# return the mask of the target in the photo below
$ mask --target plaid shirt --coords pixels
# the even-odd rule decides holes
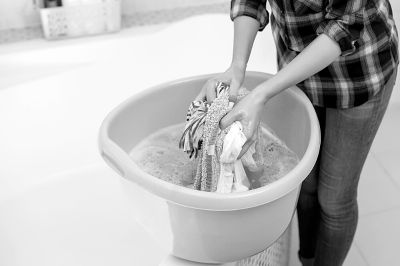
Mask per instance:
[[[297,84],[307,95],[314,105],[337,108],[348,108],[360,105],[369,100],[382,89],[398,64],[398,34],[393,18],[390,3],[386,0],[269,0],[271,11],[270,17],[266,7],[266,0],[231,0],[231,20],[243,15],[252,17],[260,22],[261,31],[270,21],[277,49],[278,61],[278,67],[283,68],[320,34],[324,33],[339,44],[342,55],[327,67],[316,74]]]

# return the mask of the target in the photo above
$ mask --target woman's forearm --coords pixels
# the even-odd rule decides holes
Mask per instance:
[[[253,44],[257,33],[260,26],[260,23],[255,19],[251,17],[247,16],[238,16],[234,21],[234,42],[233,49],[232,64],[240,67],[241,68],[245,69],[250,56]]]
[[[312,42],[295,58],[270,79],[255,88],[255,93],[266,102],[269,99],[283,90],[292,86],[293,86],[320,71],[329,65],[340,56],[341,52],[340,48],[337,42],[333,40],[325,34],[321,34]]]

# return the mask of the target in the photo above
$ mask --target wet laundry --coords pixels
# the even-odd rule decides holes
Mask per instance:
[[[243,163],[250,165],[254,165],[255,163],[252,156],[255,152],[254,143],[242,159],[238,159],[238,156],[241,151],[243,145],[247,140],[243,132],[243,127],[240,122],[236,122],[224,130],[220,130],[219,125],[220,120],[233,108],[234,103],[229,102],[229,86],[219,81],[216,86],[216,99],[210,104],[205,101],[194,101],[190,104],[187,116],[185,128],[179,144],[179,147],[189,154],[189,156],[198,161],[193,188],[199,190],[212,192],[227,193],[245,191],[249,189],[250,185],[243,167]],[[239,94],[239,99],[243,98],[247,92],[244,88]]]

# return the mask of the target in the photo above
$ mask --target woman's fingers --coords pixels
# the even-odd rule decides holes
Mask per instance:
[[[247,140],[243,146],[242,145],[242,149],[238,157],[239,160],[248,150],[251,146],[252,145],[253,145],[257,138],[257,136],[256,132],[258,129],[254,127],[254,123],[252,126],[251,124],[247,132],[244,132],[247,138]],[[259,123],[257,126],[258,127]]]
[[[247,139],[247,140],[243,146],[241,151],[238,157],[240,159],[247,151],[250,147],[255,141],[257,136],[257,134],[255,134],[256,130],[257,130],[254,124],[243,125],[244,120],[242,122],[240,118],[240,115],[231,111],[221,119],[220,123],[220,127],[222,131],[234,123],[235,121],[241,121],[242,124],[244,133]]]
[[[227,113],[221,120],[220,123],[220,127],[222,131],[231,125],[236,121],[241,121],[240,117],[239,113],[238,113],[233,110],[232,111]],[[241,158],[255,141],[256,136],[255,136],[253,127],[248,129],[248,130],[244,130],[244,132],[243,132],[246,136],[247,140],[243,146],[238,158]],[[242,120],[242,125],[245,129],[247,125],[243,125],[243,121]]]
[[[252,139],[247,140],[243,146],[242,145],[242,149],[238,156],[238,159],[240,159],[248,150],[255,141],[256,140],[252,138]]]
[[[257,135],[256,133],[258,129],[259,125],[259,123],[255,123],[250,122],[246,127],[244,125],[244,130],[243,130],[247,140],[243,146],[238,158],[240,158],[245,154],[252,144],[256,141]]]
[[[229,94],[229,100],[232,102],[237,102],[237,97],[240,86],[240,82],[224,73],[224,74],[208,80],[203,86],[201,92],[196,98],[196,100],[200,100],[205,99],[209,103],[211,103],[216,97],[216,86],[218,82],[222,82],[230,85]]]
[[[221,130],[223,130],[230,126],[230,125],[234,123],[234,122],[239,120],[238,114],[233,110],[229,112],[220,120],[220,126]]]

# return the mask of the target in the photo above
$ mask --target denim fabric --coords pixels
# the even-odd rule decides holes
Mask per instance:
[[[299,225],[300,247],[299,254],[300,258],[315,258],[314,265],[319,266],[333,266],[342,265],[350,247],[356,230],[358,218],[357,189],[359,178],[365,161],[388,104],[396,78],[396,70],[383,89],[369,101],[360,106],[347,109],[339,109],[315,107],[321,125],[322,141],[319,157],[312,171],[303,183],[297,206]]]

